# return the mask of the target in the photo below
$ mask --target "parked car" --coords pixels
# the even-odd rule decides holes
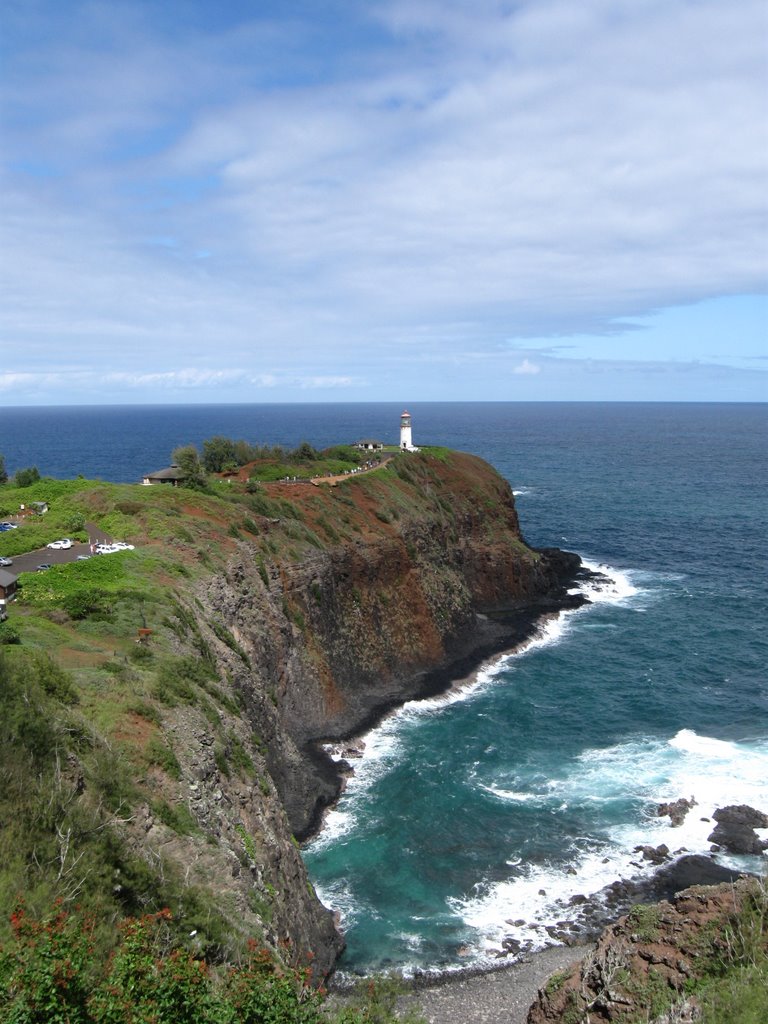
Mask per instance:
[[[82,561],[91,559],[91,555],[82,554],[78,555],[77,555],[75,560]]]
[[[0,567],[7,567],[13,565],[13,559],[5,557],[0,557]]]
[[[134,550],[134,545],[123,542],[115,541],[116,542],[109,543],[103,542],[96,544],[95,553],[98,554],[114,553],[119,551],[128,550]]]
[[[37,571],[44,571],[52,568],[52,563],[40,563],[36,568]]]
[[[73,544],[72,540],[68,538],[64,538],[47,544],[48,549],[61,550],[65,550],[71,548]]]

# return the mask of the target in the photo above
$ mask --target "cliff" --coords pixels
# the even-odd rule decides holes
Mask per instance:
[[[43,484],[53,515],[77,517],[134,542],[137,550],[54,568],[42,577],[26,576],[13,624],[23,643],[18,657],[0,665],[7,676],[22,672],[23,649],[43,648],[69,673],[78,709],[60,710],[59,744],[44,766],[66,796],[48,834],[52,863],[64,856],[63,870],[46,874],[45,894],[67,898],[68,856],[76,873],[78,844],[60,845],[72,814],[88,809],[96,825],[82,832],[82,846],[96,852],[96,830],[110,832],[122,846],[107,862],[98,850],[99,912],[117,915],[169,904],[196,947],[229,961],[250,935],[297,962],[311,950],[318,977],[330,970],[343,944],[330,914],[315,898],[296,843],[317,828],[324,808],[337,796],[341,780],[320,744],[358,733],[390,707],[410,698],[438,691],[489,655],[520,642],[541,615],[579,601],[566,592],[580,566],[577,555],[529,549],[521,535],[510,487],[491,467],[473,456],[438,450],[394,457],[385,467],[330,484],[219,484],[212,495],[171,488],[120,487],[81,481]],[[45,873],[31,839],[29,859],[4,886],[34,892]],[[73,741],[72,715],[91,739],[91,747]],[[109,805],[103,797],[108,760],[112,790],[124,794]],[[40,695],[49,717],[55,695]]]
[[[536,552],[523,543],[510,487],[493,469],[473,456],[453,453],[441,459],[423,455],[402,456],[393,467],[330,488],[297,484],[285,489],[305,528],[325,537],[322,548],[311,547],[297,558],[255,553],[253,543],[243,542],[223,572],[197,592],[205,618],[223,622],[247,656],[247,664],[219,642],[216,652],[245,703],[250,723],[266,742],[268,766],[295,834],[303,839],[317,827],[323,807],[337,795],[340,781],[332,762],[321,754],[319,742],[352,737],[393,705],[441,690],[484,657],[521,641],[541,614],[577,601],[565,591],[579,565],[578,558],[558,551]],[[272,531],[284,524],[266,523]]]

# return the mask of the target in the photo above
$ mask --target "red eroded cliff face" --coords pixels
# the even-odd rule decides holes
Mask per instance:
[[[525,637],[542,614],[574,602],[565,592],[580,564],[578,557],[555,551],[534,551],[522,540],[511,488],[492,467],[472,455],[444,452],[400,455],[382,469],[350,478],[337,486],[267,485],[270,499],[284,498],[289,516],[263,522],[268,543],[242,541],[225,574],[210,581],[198,596],[206,619],[216,619],[235,637],[243,656],[237,657],[211,633],[209,637],[242,699],[253,728],[265,746],[267,763],[295,834],[305,837],[317,826],[322,809],[337,795],[339,780],[330,762],[319,751],[318,742],[355,735],[396,703],[443,689],[491,654],[511,647]]]

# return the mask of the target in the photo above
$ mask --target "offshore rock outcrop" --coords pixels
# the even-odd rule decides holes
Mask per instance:
[[[761,839],[754,830],[758,828],[768,828],[768,815],[747,805],[731,805],[715,811],[713,817],[717,824],[715,828],[708,838],[709,841],[735,854],[758,855],[768,850],[768,840]]]

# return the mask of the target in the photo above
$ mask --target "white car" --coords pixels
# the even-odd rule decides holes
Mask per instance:
[[[55,550],[65,550],[71,548],[73,545],[72,539],[67,538],[48,543],[47,548]]]
[[[0,567],[7,567],[13,565],[13,559],[6,557],[0,557]]]
[[[95,554],[102,554],[113,553],[125,550],[134,550],[136,546],[123,542],[116,541],[111,543],[103,542],[97,543],[95,547]]]

